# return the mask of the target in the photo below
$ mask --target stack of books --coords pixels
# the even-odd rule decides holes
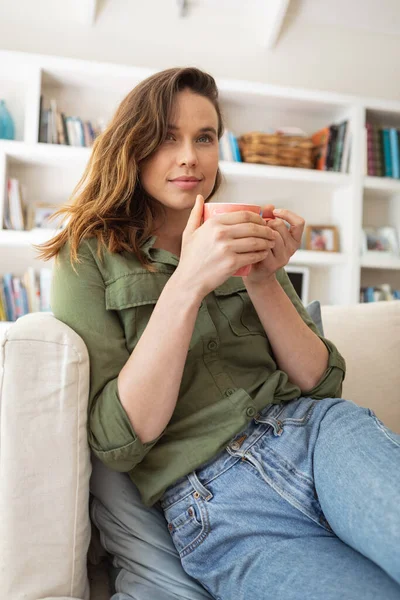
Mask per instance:
[[[348,121],[343,121],[342,123],[330,125],[316,132],[311,136],[314,146],[314,168],[320,170],[347,173],[349,172],[351,145],[351,134]]]
[[[0,321],[14,321],[20,317],[31,312],[50,311],[50,289],[52,269],[46,268],[40,269],[39,274],[35,273],[33,268],[29,267],[25,273],[21,276],[16,276],[9,273],[3,275],[0,279]]]
[[[91,121],[84,121],[76,116],[67,116],[57,108],[57,103],[53,97],[50,101],[50,109],[43,108],[44,100],[42,95],[40,101],[40,107],[39,130],[38,134],[39,142],[44,143],[61,144],[82,147],[91,147],[95,139],[104,129],[104,122],[97,126],[93,125]]]
[[[382,301],[400,300],[400,290],[392,290],[390,284],[383,284],[380,286],[372,287],[374,286],[362,287],[360,290],[360,303]]]
[[[367,122],[365,127],[366,133],[366,158],[367,162],[365,170],[366,174],[370,176],[395,178],[400,180],[400,163],[399,140],[400,130],[392,127],[383,127]]]

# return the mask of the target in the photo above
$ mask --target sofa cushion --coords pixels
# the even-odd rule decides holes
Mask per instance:
[[[89,588],[86,563],[91,530],[88,507],[91,464],[87,436],[87,414],[89,361],[85,344],[73,330],[47,313],[33,313],[22,317],[8,329],[0,347],[0,413],[1,425],[0,448],[0,598],[32,600],[57,597],[89,599]]]
[[[380,419],[393,431],[400,433],[400,301],[388,301],[345,306],[322,306],[322,317],[326,337],[334,343],[346,361],[347,369],[343,387],[342,396],[361,405],[372,409]]]

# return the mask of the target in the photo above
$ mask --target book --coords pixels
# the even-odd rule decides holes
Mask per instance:
[[[231,146],[229,136],[229,130],[225,130],[224,133],[221,138],[221,143],[222,153],[221,160],[226,161],[232,161],[234,160],[233,156],[233,152]]]
[[[399,136],[398,131],[394,128],[390,128],[389,131],[390,142],[390,146],[392,165],[392,170],[393,178],[400,179],[400,172],[399,149]]]
[[[328,146],[330,134],[330,127],[325,127],[320,130],[314,133],[311,137],[312,141],[314,145],[314,168],[318,170],[325,170]]]
[[[390,140],[389,129],[384,127],[381,131],[383,146],[384,168],[384,177],[393,177],[392,162],[391,153]]]
[[[15,178],[9,178],[7,184],[7,197],[8,209],[7,213],[8,225],[12,225],[7,229],[20,230],[24,230],[26,218],[25,212],[19,180]]]
[[[351,140],[351,136],[350,123],[348,123],[346,128],[344,140],[343,145],[343,150],[341,163],[340,168],[340,172],[344,173],[348,173],[350,169],[350,160]]]
[[[339,127],[339,126],[334,124],[330,126],[330,135],[328,144],[327,157],[326,161],[325,170],[332,171],[334,170],[334,161],[336,145]]]
[[[241,156],[236,136],[234,135],[232,131],[229,132],[230,137],[230,141],[233,155],[234,161],[238,162],[242,162]]]
[[[347,127],[347,121],[343,121],[345,122],[340,123],[338,127],[337,141],[336,144],[334,155],[333,170],[337,172],[341,171],[341,164],[344,145],[344,140]]]
[[[383,152],[381,132],[378,126],[368,123],[366,125],[368,133],[367,136],[367,174],[371,176],[375,176],[379,177],[383,176]]]
[[[15,310],[14,295],[12,281],[12,273],[7,273],[3,275],[4,296],[5,294],[7,321],[15,321]]]

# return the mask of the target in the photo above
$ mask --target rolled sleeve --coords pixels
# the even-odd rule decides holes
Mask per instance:
[[[137,464],[141,462],[146,454],[157,442],[162,436],[164,431],[154,440],[144,443],[137,436],[119,398],[117,383],[117,378],[107,384],[101,393],[101,398],[93,402],[92,408],[89,418],[90,422],[89,433],[89,444],[94,453],[101,461],[114,470],[122,472],[131,471]]]
[[[331,398],[340,398],[342,393],[342,384],[345,377],[346,366],[344,358],[340,354],[332,342],[323,337],[319,336],[321,340],[325,345],[329,353],[328,366],[320,380],[312,389],[306,391],[302,390],[302,393],[306,396],[318,399]]]

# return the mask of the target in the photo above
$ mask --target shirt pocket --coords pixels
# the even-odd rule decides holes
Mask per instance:
[[[128,349],[132,351],[145,330],[165,285],[169,279],[170,273],[147,273],[131,273],[121,276],[117,279],[107,284],[105,297],[106,307],[107,310],[114,310],[118,312],[124,329]],[[196,327],[195,327],[189,347],[189,352],[193,347],[197,338]]]
[[[238,336],[261,335],[266,337],[265,331],[242,280],[235,282],[230,279],[221,286],[214,290],[216,301],[219,309],[228,322],[233,333]]]

